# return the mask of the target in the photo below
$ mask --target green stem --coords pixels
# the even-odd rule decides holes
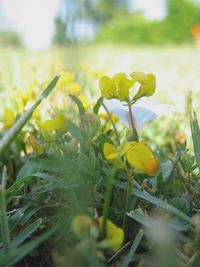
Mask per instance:
[[[110,205],[112,195],[113,187],[113,180],[114,180],[117,168],[117,164],[116,163],[113,167],[112,171],[108,179],[107,187],[106,188],[104,204],[103,211],[102,217],[103,215],[102,228],[102,236],[105,236],[106,234],[106,230],[108,218]]]
[[[133,174],[131,173],[129,173],[128,176],[127,184],[126,193],[125,206],[123,220],[123,226],[124,232],[126,232],[127,224],[127,213],[129,209],[131,197],[132,196],[133,182]]]
[[[9,228],[7,216],[6,210],[6,206],[5,195],[4,196],[6,186],[7,170],[5,166],[4,165],[3,172],[2,183],[0,187],[0,214],[1,228],[1,232],[4,246],[5,252],[9,252],[10,248],[10,239]]]
[[[104,102],[102,105],[106,111],[112,124],[117,140],[119,146],[120,145],[120,141],[118,133],[114,122],[110,113],[107,108],[104,104]]]
[[[133,134],[134,141],[139,142],[139,137],[136,129],[134,123],[133,115],[132,110],[132,104],[130,103],[128,103],[128,107],[130,116],[131,126]]]

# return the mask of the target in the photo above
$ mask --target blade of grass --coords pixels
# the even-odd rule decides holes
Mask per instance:
[[[12,267],[15,264],[19,261],[35,248],[44,241],[50,236],[57,230],[58,226],[55,226],[54,228],[48,231],[36,239],[29,242],[27,242],[23,245],[17,248],[13,249],[9,252],[5,254],[0,257],[0,266]]]
[[[121,267],[128,267],[130,262],[131,262],[139,245],[142,239],[143,235],[143,231],[141,228],[138,232],[137,236],[135,238],[129,251],[122,264]]]
[[[57,75],[50,83],[47,87],[43,92],[39,98],[31,108],[24,112],[21,116],[12,127],[8,130],[6,134],[0,141],[0,154],[6,149],[13,140],[19,133],[26,123],[28,122],[32,115],[35,109],[37,108],[44,98],[46,98],[51,92],[55,86],[59,78]]]
[[[197,166],[200,172],[200,130],[199,126],[195,112],[193,112],[190,117],[191,132],[192,136],[193,145],[195,157]]]
[[[194,225],[194,223],[190,217],[185,214],[185,213],[169,204],[151,195],[148,192],[144,191],[146,190],[142,191],[136,188],[134,188],[132,192],[132,195],[145,200],[151,203],[160,207],[165,210],[167,210],[172,213],[183,219],[183,220],[191,225]],[[126,183],[123,183],[118,181],[114,181],[114,185],[124,190],[126,189]]]

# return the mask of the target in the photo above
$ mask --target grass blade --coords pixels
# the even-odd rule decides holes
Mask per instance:
[[[121,266],[122,267],[128,267],[133,258],[136,251],[142,239],[143,235],[143,231],[141,228],[138,232],[138,233],[134,240],[130,249]]]
[[[192,113],[190,118],[191,132],[192,136],[194,151],[195,157],[197,166],[200,172],[200,130],[198,122],[196,116],[195,112],[193,112],[193,115]]]
[[[44,98],[46,98],[53,89],[55,86],[59,78],[60,77],[56,76],[47,87],[43,92],[40,97],[31,108],[24,112],[21,116],[12,127],[8,130],[6,134],[0,141],[0,154],[6,149],[13,140],[19,133],[26,123],[28,122],[32,115],[35,109],[37,108]]]

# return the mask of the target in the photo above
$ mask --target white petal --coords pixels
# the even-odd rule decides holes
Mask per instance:
[[[146,99],[144,99],[137,101],[137,102],[132,108],[135,126],[138,131],[140,129],[149,122],[157,117],[157,116],[162,114],[168,111],[171,107],[171,106],[159,103],[158,101]],[[104,100],[104,104],[108,110],[110,112],[116,115],[125,125],[131,129],[130,117],[128,109],[126,102],[122,102],[116,99],[112,99],[110,100]]]

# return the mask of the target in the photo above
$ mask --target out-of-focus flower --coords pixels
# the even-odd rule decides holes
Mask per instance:
[[[47,141],[51,142],[54,140],[53,135],[53,131],[55,131],[60,134],[64,134],[68,129],[68,124],[67,120],[63,114],[57,114],[54,119],[47,120],[43,122],[35,120],[37,125],[40,129],[44,137]]]
[[[88,237],[89,236],[89,232],[93,222],[93,219],[91,217],[84,215],[77,215],[72,221],[72,229],[74,233],[78,239],[82,240]]]
[[[135,80],[133,79],[128,79],[125,73],[118,73],[111,78],[107,76],[104,76],[100,79],[99,84],[101,90],[102,96],[103,97],[107,99],[117,98],[118,99],[122,101],[124,101],[128,99],[129,95],[129,89],[135,84]]]
[[[175,139],[178,143],[183,144],[186,142],[186,134],[185,136],[184,132],[180,131],[176,133],[175,138]]]
[[[132,110],[135,128],[139,130],[145,125],[157,117],[157,116],[169,111],[170,107],[169,105],[162,104],[157,101],[152,100],[148,99],[143,99],[145,100],[140,100],[132,106]],[[110,112],[116,115],[127,127],[131,129],[131,124],[130,115],[127,104],[126,102],[122,102],[117,99],[109,99],[111,100],[104,99],[104,104],[108,110]]]
[[[13,125],[16,121],[15,113],[14,112],[11,108],[7,107],[5,109],[4,107],[3,116],[3,123],[5,128],[9,128],[13,126]]]
[[[67,85],[73,81],[75,77],[75,74],[73,72],[69,72],[65,71],[67,72],[62,72],[59,80],[57,86],[59,87],[63,87]]]
[[[78,98],[82,103],[83,106],[86,110],[90,105],[90,104],[86,96],[82,94],[81,93],[78,97]]]
[[[74,82],[69,82],[71,83],[67,84],[67,90],[69,94],[76,95],[76,96],[80,95],[81,91],[80,85],[78,83]]]
[[[41,155],[44,151],[46,147],[46,145],[44,144],[40,144],[34,136],[34,135],[31,134],[28,138],[28,142],[31,146],[33,150],[37,155]]]
[[[146,74],[142,72],[133,72],[129,75],[140,84],[140,87],[138,92],[133,98],[133,100],[137,100],[142,97],[146,96],[147,97],[152,96],[154,94],[156,87],[156,79],[154,75],[150,73],[151,74]]]
[[[104,143],[103,150],[103,154],[105,158],[109,163],[113,164],[118,156],[119,152],[117,148],[113,145],[109,143]]]
[[[193,26],[192,29],[192,35],[195,37],[200,37],[200,24],[197,24]]]
[[[124,232],[122,228],[118,227],[110,220],[108,220],[107,223],[106,234],[106,238],[102,241],[101,241],[99,245],[103,248],[103,247],[108,248],[114,251],[114,252],[118,250],[119,250],[123,243],[124,239]],[[97,219],[99,223],[101,229],[102,227],[103,218],[101,217]]]
[[[147,174],[151,176],[155,176],[157,174],[159,167],[159,163],[158,159],[154,157],[152,152],[150,148],[143,142],[138,142],[140,143],[133,143],[129,148],[126,154],[127,159],[130,165],[137,171],[139,171]]]

